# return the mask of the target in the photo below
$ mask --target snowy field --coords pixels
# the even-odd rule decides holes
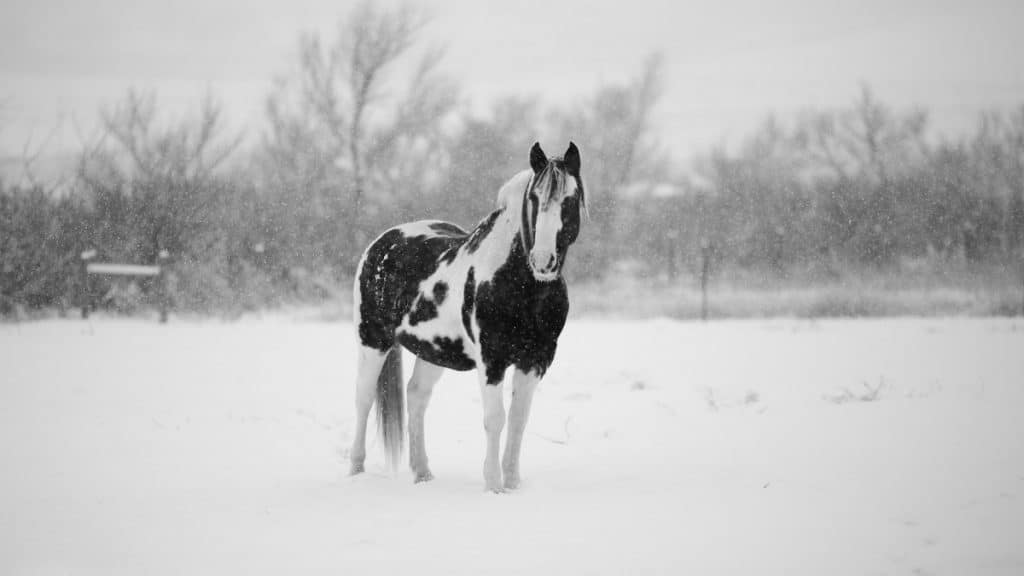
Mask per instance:
[[[439,384],[427,415],[427,447],[436,481],[415,486],[408,471],[387,472],[379,445],[370,442],[367,475],[346,477],[352,415],[354,340],[350,325],[266,319],[234,323],[99,320],[0,325],[0,574],[1024,574],[1024,322],[1017,320],[732,321],[715,323],[569,321],[555,365],[538,390],[523,449],[523,488],[503,496],[483,492],[481,469],[485,443],[476,377],[449,372]]]

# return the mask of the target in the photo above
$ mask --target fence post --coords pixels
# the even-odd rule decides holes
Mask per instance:
[[[701,266],[700,284],[701,288],[701,320],[706,322],[708,318],[708,296],[707,292],[708,284],[708,280],[710,269],[710,242],[705,238],[701,238],[700,243],[702,261]]]
[[[79,304],[81,307],[81,315],[82,319],[88,319],[92,303],[90,281],[90,277],[87,271],[88,262],[97,254],[96,250],[91,248],[81,252],[80,257],[81,262],[80,271],[81,278],[79,300]]]
[[[160,270],[158,277],[160,308],[159,322],[162,324],[167,323],[170,296],[168,282],[167,278],[169,273],[167,269],[169,261],[169,254],[167,250],[161,249],[158,254],[158,263]]]

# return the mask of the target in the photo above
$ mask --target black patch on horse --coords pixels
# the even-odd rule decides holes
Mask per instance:
[[[491,281],[481,283],[476,290],[476,316],[479,327],[479,341],[488,384],[494,385],[501,381],[507,368],[513,365],[525,372],[535,372],[542,376],[554,359],[558,338],[564,326],[569,307],[566,285],[561,277],[551,282],[538,282],[530,270],[521,243],[512,243],[512,249],[507,260],[496,272]]]
[[[406,237],[400,229],[392,229],[381,236],[368,248],[362,268],[359,272],[359,288],[361,297],[359,334],[362,344],[384,352],[395,345],[395,332],[405,314],[409,313],[418,294],[418,285],[437,270],[440,256],[447,250],[456,249],[465,241],[465,236],[421,236]],[[419,322],[437,316],[436,304],[421,298],[414,313]]]
[[[437,306],[442,305],[446,298],[448,291],[448,285],[442,281],[438,281],[434,286],[432,291],[434,300]]]
[[[475,301],[475,295],[476,289],[474,267],[469,268],[464,288],[464,296],[461,311],[462,322],[469,338],[475,345],[476,341],[472,328],[471,317]]]
[[[429,228],[441,235],[461,237],[466,236],[467,233],[460,227],[454,224],[446,222],[436,222],[428,225]]]
[[[472,254],[476,252],[483,241],[491,231],[497,219],[504,210],[500,209],[493,212],[475,228],[466,244],[467,253]]]
[[[452,339],[445,337],[435,337],[432,342],[421,339],[408,333],[403,332],[398,335],[397,339],[399,343],[419,358],[439,366],[459,371],[466,371],[472,369],[476,366],[474,361],[467,355],[461,339]]]
[[[560,213],[562,225],[556,236],[556,250],[558,261],[559,270],[564,271],[564,264],[570,245],[574,243],[578,236],[580,228],[580,202],[578,197],[574,196],[567,196],[562,200]]]
[[[448,290],[448,285],[442,281],[438,281],[432,289],[433,301],[430,300],[421,295],[415,302],[415,307],[409,315],[409,325],[414,326],[420,323],[435,319],[438,315],[438,307],[443,303],[446,298]]]
[[[416,304],[409,316],[409,325],[414,326],[422,322],[425,322],[438,317],[437,308],[435,303],[421,296],[416,300]]]

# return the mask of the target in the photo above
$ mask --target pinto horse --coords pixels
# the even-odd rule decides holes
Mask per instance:
[[[469,233],[454,224],[440,221],[418,221],[388,229],[368,246],[358,265],[354,289],[354,312],[360,345],[356,392],[356,431],[350,455],[352,475],[364,471],[366,429],[369,413],[376,399],[378,424],[389,464],[393,467],[404,450],[401,346],[417,357],[407,388],[410,466],[416,483],[433,479],[425,450],[424,416],[433,388],[445,368],[461,371],[477,370],[482,397],[487,447],[483,470],[487,490],[498,492],[519,487],[520,448],[534,390],[554,359],[557,341],[565,323],[569,302],[562,273],[568,250],[579,234],[581,215],[586,209],[578,148],[571,142],[562,158],[548,158],[536,142],[530,150],[530,168],[515,175],[499,189],[499,206]],[[507,368],[514,367],[513,390],[504,455],[499,468],[499,442],[506,420],[502,389]]]

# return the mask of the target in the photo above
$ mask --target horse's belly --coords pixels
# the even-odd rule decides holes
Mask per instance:
[[[423,334],[415,334],[399,329],[396,334],[397,341],[408,350],[418,357],[433,364],[458,371],[466,371],[475,368],[476,364],[472,357],[464,339],[461,335],[437,334],[428,336]]]

